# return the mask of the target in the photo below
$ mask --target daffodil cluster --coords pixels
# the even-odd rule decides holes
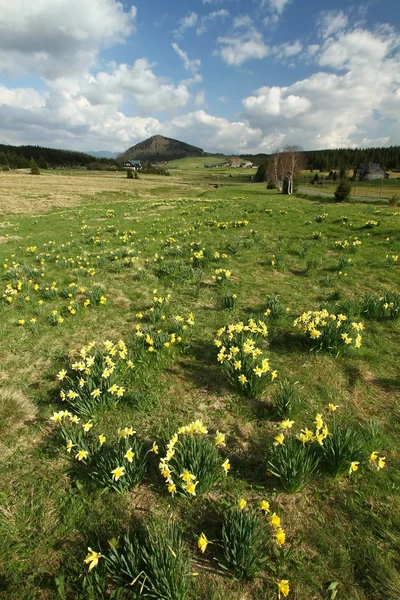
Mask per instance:
[[[241,393],[252,398],[259,396],[270,382],[277,378],[277,371],[271,369],[269,359],[264,356],[263,351],[268,333],[268,328],[264,321],[260,320],[249,319],[248,323],[240,322],[230,324],[218,330],[214,342],[218,350],[217,358],[230,384]]]
[[[217,482],[223,479],[228,473],[230,469],[229,459],[222,460],[218,448],[225,446],[225,434],[217,431],[212,438],[201,420],[197,420],[189,424],[181,427],[173,435],[166,445],[166,455],[159,460],[159,470],[166,483],[168,491],[173,497],[177,492],[191,498],[207,491]]]
[[[314,347],[324,349],[336,354],[344,351],[348,348],[360,348],[362,340],[362,336],[360,332],[364,330],[363,323],[350,320],[346,315],[330,313],[327,309],[316,311],[309,311],[305,312],[299,317],[295,319],[293,326],[306,334],[313,342]]]
[[[59,411],[54,413],[51,419],[58,425],[67,455],[73,460],[76,465],[80,465],[79,471],[85,473],[87,477],[95,482],[100,486],[122,492],[141,482],[147,468],[147,456],[148,452],[158,453],[158,447],[155,441],[150,449],[146,451],[146,444],[136,435],[136,431],[131,427],[118,428],[117,442],[109,443],[108,438],[104,433],[94,434],[95,425],[92,420],[85,422],[77,416],[67,411]]]
[[[224,510],[220,542],[223,552],[226,568],[232,571],[237,579],[251,580],[258,576],[261,567],[271,560],[272,555],[276,555],[278,550],[286,544],[286,533],[282,526],[281,519],[276,512],[271,512],[270,503],[265,499],[260,502],[257,508],[248,504],[246,498],[239,498],[237,503]],[[202,552],[206,549],[205,540],[200,537],[197,544]],[[266,520],[268,527],[264,526]],[[261,514],[266,515],[261,518]]]
[[[60,392],[60,398],[71,406],[78,415],[91,416],[107,406],[117,403],[124,395],[125,389],[121,383],[123,372],[134,368],[133,362],[129,359],[127,346],[122,339],[116,344],[107,339],[99,350],[94,342],[82,347],[77,358],[72,363],[69,369],[63,369],[57,374],[57,378],[63,386]]]

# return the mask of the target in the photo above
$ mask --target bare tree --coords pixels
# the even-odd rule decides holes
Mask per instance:
[[[287,189],[287,194],[293,194],[294,188],[294,179],[296,175],[300,170],[304,168],[305,164],[305,159],[302,150],[299,146],[285,146],[283,153],[285,166],[284,169],[286,171]]]
[[[268,176],[270,181],[275,184],[278,190],[288,194],[292,194],[294,190],[294,181],[296,174],[305,166],[305,160],[301,148],[297,146],[286,146],[283,151],[277,150],[272,156],[268,168]]]

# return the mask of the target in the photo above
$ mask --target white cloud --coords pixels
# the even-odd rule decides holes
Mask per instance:
[[[384,35],[374,34],[373,32],[361,29],[356,29],[342,34],[337,38],[328,38],[323,46],[319,61],[320,66],[327,66],[336,69],[369,67],[373,70],[389,53],[395,47],[399,45],[399,37],[391,32]]]
[[[188,70],[194,74],[198,71],[201,65],[201,59],[195,59],[191,60],[188,56],[188,53],[181,49],[175,41],[172,45],[174,50],[182,60],[184,64],[185,69]]]
[[[228,97],[224,96],[220,96],[219,99],[219,101],[223,103],[227,103],[229,101]]]
[[[356,29],[352,31],[340,33],[337,38],[328,38],[318,55],[319,65],[345,72],[339,74],[321,71],[285,87],[261,88],[243,101],[244,110],[243,119],[248,120],[251,126],[266,130],[276,130],[283,134],[286,143],[295,143],[308,148],[331,148],[360,145],[365,145],[365,139],[389,139],[395,144],[396,128],[399,132],[400,95],[400,60],[393,52],[400,40],[392,31],[372,32]],[[396,120],[397,125],[393,121],[389,135],[385,131],[385,123],[381,121],[383,116]]]
[[[272,52],[280,59],[285,59],[292,58],[297,55],[301,53],[303,46],[299,40],[297,40],[292,43],[287,42],[273,47]]]
[[[90,109],[97,106],[107,107],[110,112],[117,110],[121,105],[130,104],[136,110],[139,115],[148,115],[155,112],[176,110],[185,107],[190,98],[190,94],[187,83],[181,82],[177,85],[170,83],[164,78],[156,76],[152,69],[153,65],[148,62],[144,57],[135,61],[132,66],[125,64],[114,65],[107,71],[100,71],[94,76],[87,73],[80,79],[59,78],[50,84],[54,94],[47,104],[49,108],[57,110],[63,106],[77,107],[78,111],[83,107]]]
[[[28,109],[39,108],[45,106],[48,93],[42,93],[30,88],[19,88],[9,89],[2,85],[0,85],[0,106],[2,105]]]
[[[253,19],[248,15],[245,14],[237,16],[234,20],[233,25],[234,28],[239,28],[244,27],[248,28],[253,26]]]
[[[206,105],[206,100],[205,93],[204,91],[200,91],[196,94],[195,101],[196,106],[202,106]]]
[[[290,119],[310,109],[311,103],[307,98],[300,96],[287,93],[289,88],[274,86],[276,87],[263,87],[258,89],[255,95],[245,98],[243,104],[247,113],[251,115],[254,120],[256,116],[260,122],[265,117],[269,123],[272,117],[282,116],[285,119]]]
[[[136,14],[135,5],[126,13],[122,4],[114,0],[59,0],[39,0],[30,3],[23,0],[0,0],[0,71],[9,75],[36,72],[52,79],[58,76],[81,72],[94,65],[99,50],[123,40],[133,31]]]
[[[201,18],[199,26],[196,31],[197,35],[200,36],[206,32],[209,24],[218,19],[225,20],[230,14],[228,10],[224,9],[219,9],[221,10],[214,11],[206,15]]]
[[[262,35],[255,28],[250,28],[240,35],[233,37],[219,37],[217,40],[221,47],[213,53],[220,56],[228,65],[235,66],[240,66],[245,62],[252,59],[261,59],[266,57],[269,52],[269,48],[264,42]]]
[[[192,28],[197,24],[198,20],[198,14],[193,11],[189,13],[178,22],[178,26],[174,33],[176,37],[180,37],[184,34],[186,30]]]
[[[270,10],[280,15],[281,15],[287,5],[290,4],[291,0],[262,0],[262,6],[268,6]]]
[[[328,10],[322,12],[317,22],[317,30],[319,35],[325,39],[341,31],[345,30],[348,24],[348,16],[341,10]]]

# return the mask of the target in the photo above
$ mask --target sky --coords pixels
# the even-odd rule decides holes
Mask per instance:
[[[345,147],[387,146],[400,144],[400,2],[393,0],[348,1],[340,0],[162,0],[34,0],[0,0],[0,143],[17,145],[29,144],[85,151],[121,151],[157,133],[201,147],[208,152],[239,153],[273,152],[288,145],[299,145],[306,150]]]

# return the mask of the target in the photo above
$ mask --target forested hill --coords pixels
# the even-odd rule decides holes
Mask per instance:
[[[321,170],[325,171],[355,168],[360,162],[367,162],[379,163],[387,170],[396,169],[400,169],[400,146],[390,146],[392,147],[356,149],[343,149],[327,150],[305,151],[303,152],[306,158],[307,168],[317,170]],[[241,158],[251,160],[257,164],[261,164],[267,160],[270,155],[261,154],[255,155],[241,155]]]
[[[67,150],[62,150],[37,146],[13,146],[0,144],[0,165],[7,165],[11,168],[22,168],[29,167],[29,162],[32,157],[37,162],[40,168],[55,167],[84,167],[96,162],[104,165],[115,164],[113,160],[102,158],[97,158],[85,153]]]
[[[139,159],[153,162],[164,161],[188,157],[203,156],[204,154],[202,149],[177,140],[159,135],[155,135],[133,146],[120,155],[117,160],[120,164],[127,160]]]

